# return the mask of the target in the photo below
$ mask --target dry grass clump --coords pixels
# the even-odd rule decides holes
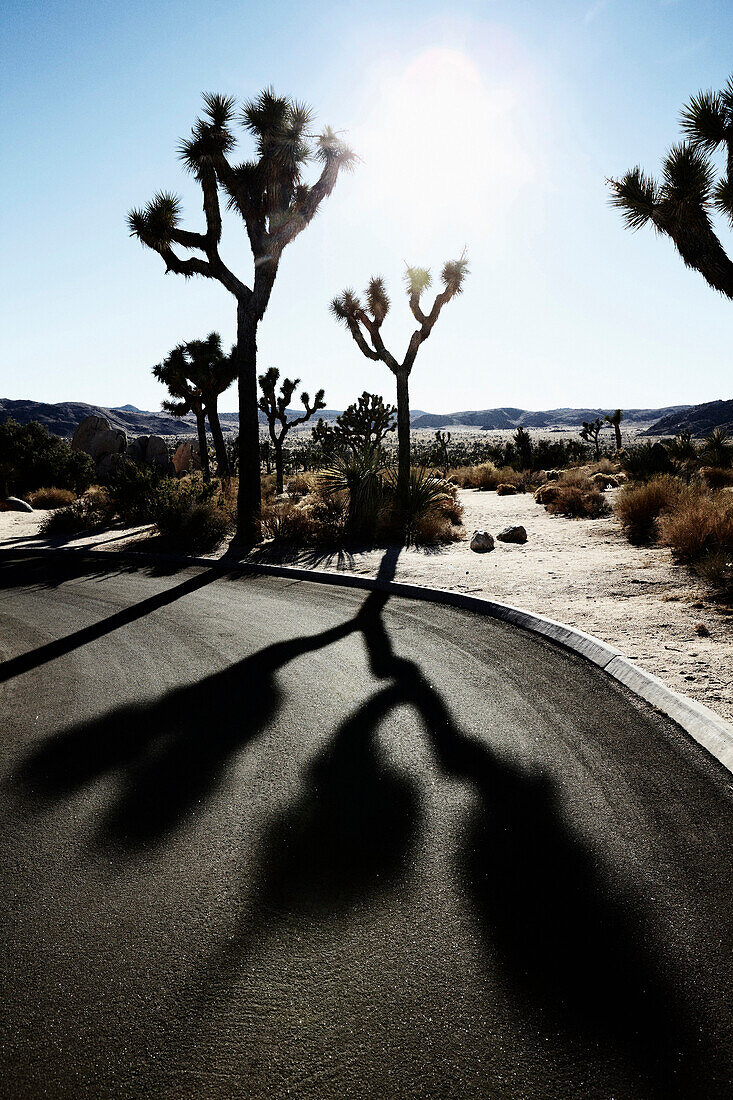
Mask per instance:
[[[728,468],[714,467],[702,467],[699,471],[699,475],[701,479],[708,488],[715,491],[733,486],[733,470]]]
[[[290,500],[276,500],[267,502],[262,508],[262,525],[263,535],[279,543],[309,546],[317,545],[334,546],[343,541],[346,510],[342,499],[328,499],[315,493],[297,502]]]
[[[678,560],[690,563],[698,561],[711,552],[718,552],[733,556],[733,501],[729,494],[714,494],[694,486],[684,487],[673,507],[660,515],[658,523],[660,544],[670,547]]]
[[[318,480],[315,474],[308,472],[301,472],[295,474],[288,478],[285,484],[285,491],[291,499],[296,501],[316,492],[318,488]]]
[[[571,518],[597,518],[607,514],[611,510],[603,493],[586,481],[585,485],[554,483],[557,491],[552,500],[545,505],[547,511],[552,514],[559,514]]]
[[[27,499],[34,509],[53,509],[67,506],[73,503],[76,498],[76,494],[71,490],[52,487],[43,487],[28,493]]]
[[[234,502],[230,497],[218,491],[212,491],[195,483],[175,482],[161,489],[156,498],[156,526],[168,545],[173,549],[198,552],[215,549],[232,529],[234,521]]]
[[[462,489],[494,490],[503,478],[494,464],[489,461],[478,465],[466,466],[452,469],[449,473],[449,480]]]
[[[710,631],[704,622],[699,621],[694,624],[695,633],[700,637],[710,637]]]
[[[459,519],[456,523],[453,519],[450,506],[446,506],[428,512],[418,518],[415,522],[412,534],[412,541],[415,546],[429,546],[449,543],[460,540],[464,533]]]
[[[648,481],[635,483],[623,487],[617,496],[614,509],[629,540],[636,544],[648,543],[656,538],[658,531],[658,522],[661,515],[676,508],[684,487],[680,481],[668,475],[658,475]]]

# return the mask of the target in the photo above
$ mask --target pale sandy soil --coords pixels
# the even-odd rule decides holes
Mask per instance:
[[[632,547],[622,534],[616,519],[570,520],[548,514],[529,494],[503,497],[478,491],[461,492],[465,513],[466,539],[440,551],[403,550],[397,564],[395,579],[482,595],[545,615],[593,634],[614,646],[665,681],[672,688],[702,702],[733,721],[733,619],[712,601],[684,568],[674,565],[668,550]],[[288,561],[375,576],[383,554],[378,550],[351,555],[289,557]],[[0,513],[0,545],[47,545],[36,533],[43,514]],[[484,527],[495,535],[506,524],[524,524],[529,537],[525,546],[497,543],[495,551],[480,556],[469,549],[468,539],[475,528]],[[141,535],[139,530],[127,532],[117,531],[69,543],[119,548]],[[694,626],[702,621],[711,633],[709,638],[698,637]]]

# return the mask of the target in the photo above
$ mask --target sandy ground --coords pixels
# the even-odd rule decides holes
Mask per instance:
[[[669,550],[632,547],[622,534],[616,519],[572,520],[550,515],[529,494],[501,497],[495,494],[469,490],[460,493],[465,512],[466,539],[437,551],[407,550],[398,559],[396,579],[482,595],[545,615],[588,632],[613,645],[678,691],[698,700],[733,721],[733,617],[711,600],[685,569],[673,564]],[[45,512],[29,513],[0,513],[0,546],[49,545],[37,532]],[[314,562],[312,553],[287,560],[374,576],[383,554],[378,550],[351,555],[325,555]],[[467,542],[473,530],[482,527],[495,534],[507,524],[524,524],[529,538],[525,546],[497,543],[494,552],[480,555],[471,551]],[[65,545],[88,545],[118,549],[141,537],[145,529],[112,531],[91,538],[70,540]],[[703,622],[711,636],[699,637],[695,627]]]

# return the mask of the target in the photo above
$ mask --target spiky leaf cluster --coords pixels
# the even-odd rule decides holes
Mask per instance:
[[[180,199],[172,193],[160,191],[142,208],[134,208],[128,215],[128,223],[131,235],[135,236],[145,245],[157,251],[170,245],[173,232],[179,224],[181,209]]]

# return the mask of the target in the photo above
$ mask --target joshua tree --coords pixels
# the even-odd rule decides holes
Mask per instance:
[[[374,276],[367,285],[364,304],[352,290],[348,289],[331,302],[331,312],[336,319],[346,325],[362,353],[370,359],[384,362],[396,377],[397,389],[398,474],[397,495],[405,502],[409,489],[410,454],[409,377],[420,346],[429,336],[444,305],[461,292],[468,272],[468,262],[465,250],[459,259],[444,263],[441,275],[443,290],[438,293],[428,313],[424,312],[420,303],[421,295],[432,284],[429,269],[406,266],[405,281],[410,308],[419,326],[412,334],[405,356],[400,363],[385,347],[381,334],[381,328],[390,306],[383,279]]]
[[[451,441],[451,432],[442,432],[439,428],[435,433],[436,447],[436,451],[445,476],[447,476],[450,464],[448,448]]]
[[[340,169],[353,167],[355,156],[329,127],[315,138],[308,132],[313,117],[309,108],[268,89],[236,111],[235,98],[214,94],[204,94],[204,112],[180,147],[181,160],[201,186],[206,227],[204,233],[180,229],[181,201],[169,192],[159,192],[144,208],[132,210],[128,217],[131,234],[162,257],[166,270],[188,277],[196,275],[218,280],[235,298],[237,306],[237,340],[234,357],[239,386],[239,450],[238,537],[244,544],[259,541],[261,500],[257,384],[257,328],[266,311],[284,248],[306,227],[335,186]],[[254,263],[253,277],[248,284],[225,265],[218,251],[222,229],[220,190],[230,208],[244,221]],[[233,127],[235,119],[255,138],[255,159],[236,165],[229,159],[236,142]],[[310,186],[303,181],[303,168],[313,158],[323,166],[317,180]],[[204,254],[182,259],[175,246]]]
[[[153,375],[168,388],[171,398],[162,402],[162,408],[175,416],[182,417],[193,412],[196,422],[200,457],[204,480],[208,482],[210,478],[210,470],[206,432],[206,415],[203,395],[199,386],[191,382],[188,375],[188,365],[185,350],[186,345],[181,344],[172,350],[163,362],[153,367]]]
[[[315,412],[325,408],[324,389],[319,389],[311,406],[308,392],[304,391],[300,394],[300,399],[305,409],[305,414],[291,420],[287,420],[287,408],[301,379],[284,379],[280,387],[280,397],[275,392],[280,372],[275,368],[269,368],[265,374],[259,376],[259,382],[262,394],[257,404],[266,417],[274,450],[276,474],[276,490],[278,494],[283,493],[283,441],[290,429],[309,420]],[[280,424],[279,433],[276,427]]]
[[[521,464],[521,468],[524,469],[531,467],[532,461],[532,451],[533,449],[532,440],[528,432],[520,425],[516,431],[514,437],[514,442]]]
[[[180,381],[181,375],[187,384],[180,393],[170,392],[180,400],[194,400],[190,408],[173,415],[184,415],[189,411],[194,411],[199,429],[199,441],[201,446],[202,435],[197,408],[201,403],[204,416],[208,418],[214,444],[219,475],[223,477],[230,477],[230,467],[218,414],[218,396],[232,384],[237,374],[233,355],[226,356],[222,352],[220,335],[213,331],[204,340],[195,340],[177,345],[164,362],[154,369],[155,376],[170,387],[169,378],[181,389]],[[163,405],[168,411],[172,411],[168,402]],[[208,479],[208,457],[205,467]],[[207,437],[203,425],[203,441]]]
[[[682,111],[681,124],[687,140],[672,146],[663,164],[661,182],[647,175],[637,166],[619,180],[609,180],[613,204],[620,208],[628,227],[635,230],[648,223],[671,238],[686,265],[699,271],[711,287],[733,299],[733,262],[726,253],[712,226],[711,215],[717,210],[733,223],[733,77],[721,92],[706,91],[694,96]],[[715,169],[708,156],[722,146],[726,157],[725,171],[716,183]]]
[[[396,408],[384,402],[381,396],[364,391],[356,402],[347,407],[337,418],[334,425],[330,425],[320,418],[312,431],[313,440],[320,445],[327,454],[340,444],[347,444],[357,449],[381,445],[388,432],[395,430],[396,426],[395,418]]]
[[[598,416],[594,421],[590,422],[584,421],[580,434],[581,438],[587,442],[592,442],[594,446],[595,459],[598,461],[600,457],[600,451],[599,436],[605,422]]]
[[[604,421],[610,425],[614,429],[616,445],[616,450],[619,451],[622,449],[622,443],[620,425],[623,419],[623,411],[620,409],[616,409],[613,414],[606,414],[604,417]]]

